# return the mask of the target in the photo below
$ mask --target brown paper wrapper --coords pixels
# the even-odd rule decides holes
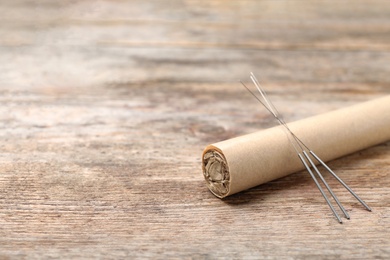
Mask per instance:
[[[297,155],[288,138],[287,133],[283,126],[279,126],[209,145],[205,148],[202,158],[202,164],[203,172],[207,185],[212,193],[218,197],[222,198],[284,176],[305,169]],[[297,136],[324,161],[328,161],[389,140],[390,140],[390,95],[381,98],[294,122],[288,124],[293,133]]]

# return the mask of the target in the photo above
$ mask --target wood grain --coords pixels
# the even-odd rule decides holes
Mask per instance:
[[[351,215],[351,220],[339,226],[306,172],[297,173],[221,200],[214,197],[207,189],[201,173],[201,152],[207,144],[273,126],[275,121],[237,84],[239,79],[246,80],[251,70],[259,76],[287,121],[291,121],[390,94],[390,1],[380,1],[218,1],[50,1],[4,0],[0,6],[0,136],[0,259],[59,258],[176,258],[211,259],[219,258],[294,259],[390,259],[390,143],[382,144],[331,162],[330,166],[374,209],[372,213],[367,212],[328,175],[329,182]]]

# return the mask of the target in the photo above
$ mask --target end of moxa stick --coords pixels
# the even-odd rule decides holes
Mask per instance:
[[[230,176],[228,166],[225,158],[222,153],[216,150],[212,149],[206,149],[203,154],[202,163],[203,174],[209,189],[216,197],[222,198],[226,196],[229,192],[230,180]]]

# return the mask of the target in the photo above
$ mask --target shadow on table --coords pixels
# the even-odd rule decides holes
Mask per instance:
[[[273,196],[277,196],[278,193],[284,193],[287,191],[292,192],[296,191],[297,193],[303,187],[309,184],[312,180],[306,172],[302,171],[279,179],[269,182],[247,190],[234,194],[223,199],[224,202],[230,205],[237,205],[257,203],[268,199]]]

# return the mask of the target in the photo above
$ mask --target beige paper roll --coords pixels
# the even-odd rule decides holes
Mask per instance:
[[[211,192],[218,197],[222,198],[264,183],[304,169],[304,168],[289,140],[285,130],[281,125],[272,128],[227,140],[210,145],[205,148],[202,158],[202,165],[204,177]],[[390,140],[390,95],[381,98],[294,122],[288,124],[293,133],[298,137],[324,161],[328,161],[389,140]]]

